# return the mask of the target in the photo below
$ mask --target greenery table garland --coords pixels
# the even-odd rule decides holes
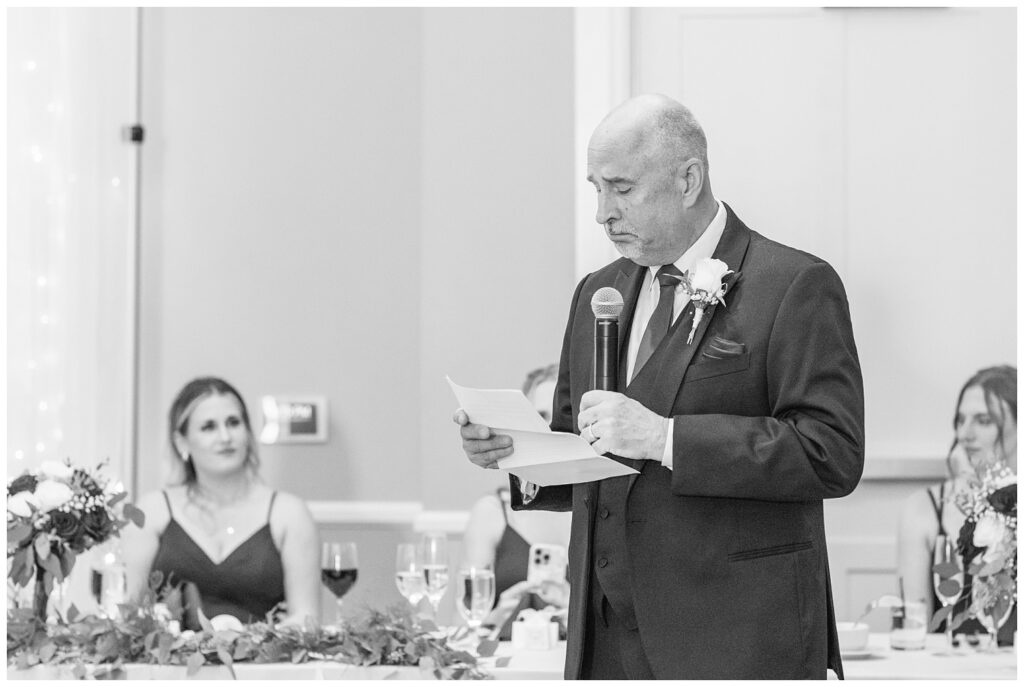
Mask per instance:
[[[485,679],[491,677],[480,668],[479,658],[492,656],[499,643],[490,639],[480,642],[473,652],[453,646],[453,637],[437,628],[431,620],[414,615],[409,607],[393,606],[382,611],[370,609],[340,629],[310,624],[304,627],[276,625],[269,621],[248,624],[239,629],[215,629],[204,617],[202,631],[177,631],[177,623],[169,620],[161,603],[122,604],[117,618],[78,614],[73,606],[62,623],[44,623],[29,609],[14,609],[7,614],[8,666],[24,671],[38,665],[71,666],[74,677],[116,672],[126,663],[186,666],[188,675],[192,675],[205,665],[223,665],[229,668],[236,663],[303,663],[309,661],[329,661],[358,666],[414,666],[439,679]],[[497,658],[497,667],[508,663],[508,658]]]

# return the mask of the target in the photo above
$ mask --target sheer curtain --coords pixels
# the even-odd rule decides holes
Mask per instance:
[[[8,291],[8,400],[7,469],[8,479],[47,460],[71,459],[76,465],[93,466],[102,459],[109,459],[108,474],[131,485],[135,347],[135,284],[136,148],[122,133],[137,118],[137,9],[12,8],[7,11],[8,147],[7,285]]]

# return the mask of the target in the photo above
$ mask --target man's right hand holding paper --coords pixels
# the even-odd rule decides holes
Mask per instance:
[[[460,426],[460,432],[463,442],[463,448],[467,456],[472,463],[483,468],[496,469],[498,460],[509,456],[513,453],[512,437],[502,434],[494,434],[489,426],[471,423],[465,411],[460,408],[454,414],[453,421]]]

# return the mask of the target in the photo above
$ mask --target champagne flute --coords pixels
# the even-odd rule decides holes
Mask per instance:
[[[399,591],[415,609],[426,594],[424,572],[417,554],[416,545],[409,543],[401,543],[397,545],[396,564],[396,585]]]
[[[983,609],[977,614],[977,618],[985,628],[989,636],[986,646],[979,651],[990,653],[997,651],[998,647],[998,632],[1011,613],[1013,608],[1012,599],[1000,599],[1005,605],[1001,613],[997,615],[998,605],[991,605]],[[972,583],[972,602],[979,606],[975,597],[991,593],[984,589],[977,579]]]
[[[428,533],[423,536],[420,545],[420,552],[425,583],[426,595],[433,609],[436,618],[441,600],[447,590],[449,579],[449,567],[448,562],[447,539],[446,535],[442,533]]]
[[[355,583],[358,576],[358,566],[356,546],[354,542],[323,542],[321,553],[321,582],[334,594],[337,608],[336,621],[340,626],[342,619],[342,599]]]
[[[936,539],[933,557],[933,584],[937,597],[945,608],[954,604],[958,601],[963,590],[964,576],[962,560],[957,551],[956,542],[946,535],[940,534]],[[939,651],[934,655],[955,655],[953,648],[952,612],[946,616],[946,645],[943,650]]]
[[[470,567],[459,571],[457,588],[459,592],[456,596],[457,608],[472,632],[475,633],[490,612],[494,604],[496,589],[494,571],[488,568],[476,568]]]

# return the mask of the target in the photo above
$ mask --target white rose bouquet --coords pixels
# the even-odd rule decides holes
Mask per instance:
[[[127,496],[119,484],[113,484],[100,474],[102,463],[92,472],[73,466],[68,462],[46,461],[35,471],[27,471],[10,481],[7,490],[7,556],[9,560],[8,578],[16,585],[25,587],[34,582],[36,586],[33,604],[36,616],[45,621],[46,603],[55,583],[61,583],[72,570],[77,555],[114,536],[131,521],[141,527],[144,521],[143,512],[123,499]]]

